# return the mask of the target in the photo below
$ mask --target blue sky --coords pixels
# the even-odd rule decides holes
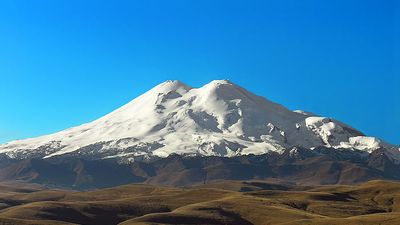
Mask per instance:
[[[95,119],[126,103],[155,85],[168,79],[177,79],[195,87],[203,85],[214,79],[228,79],[255,93],[294,109],[302,109],[341,120],[366,133],[400,145],[400,74],[399,63],[400,17],[399,4],[394,0],[351,0],[325,1],[313,0],[251,1],[213,0],[194,1],[182,0],[104,1],[44,0],[32,1],[2,0],[0,4],[0,143],[50,133]]]

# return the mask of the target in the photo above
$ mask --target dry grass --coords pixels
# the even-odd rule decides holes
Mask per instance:
[[[339,185],[321,186],[296,186],[289,184],[255,181],[244,182],[236,181],[224,181],[201,186],[182,188],[158,187],[147,185],[126,185],[112,188],[83,192],[79,192],[64,190],[42,190],[36,187],[13,188],[13,184],[0,185],[0,224],[86,224],[90,225],[113,224],[229,224],[233,225],[260,224],[348,224],[400,224],[400,182],[372,181],[356,186],[343,186]]]

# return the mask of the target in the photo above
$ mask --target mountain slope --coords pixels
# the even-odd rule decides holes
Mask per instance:
[[[128,161],[154,156],[165,157],[173,153],[194,155],[217,156],[229,156],[252,154],[263,154],[271,151],[282,152],[286,149],[297,147],[311,149],[320,146],[363,150],[371,152],[382,147],[386,149],[385,154],[395,161],[400,161],[399,149],[382,142],[376,138],[370,137],[364,137],[362,133],[336,120],[318,116],[300,111],[293,111],[254,94],[226,80],[216,80],[200,88],[192,88],[178,81],[167,81],[157,86],[118,109],[97,120],[53,134],[24,140],[14,141],[0,146],[0,152],[12,158],[50,158],[56,156],[82,156],[95,159],[108,159],[113,158]]]

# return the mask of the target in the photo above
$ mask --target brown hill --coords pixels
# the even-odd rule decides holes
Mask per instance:
[[[111,188],[80,192],[76,191],[40,189],[36,186],[31,186],[15,188],[16,184],[6,184],[0,185],[1,192],[0,197],[0,224],[94,224],[98,225],[107,224],[233,224],[346,224],[400,224],[400,183],[387,181],[370,181],[357,186],[339,185],[301,186],[277,180],[266,181],[224,181],[183,188],[163,187],[147,185],[127,185]]]

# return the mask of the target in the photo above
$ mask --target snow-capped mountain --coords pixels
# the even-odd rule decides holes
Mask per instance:
[[[12,158],[26,158],[35,157],[48,158],[64,155],[82,155],[95,158],[122,158],[126,160],[133,160],[137,158],[153,156],[165,157],[171,154],[230,156],[250,154],[261,154],[271,151],[283,152],[283,150],[298,147],[310,149],[320,146],[361,150],[371,152],[382,147],[386,149],[388,155],[396,161],[400,161],[400,149],[385,143],[374,137],[366,137],[362,133],[347,125],[333,119],[319,116],[299,110],[293,111],[250,92],[226,80],[215,80],[199,88],[193,88],[178,81],[167,81],[162,83],[118,109],[92,122],[41,137],[15,141],[0,145],[0,152]]]

